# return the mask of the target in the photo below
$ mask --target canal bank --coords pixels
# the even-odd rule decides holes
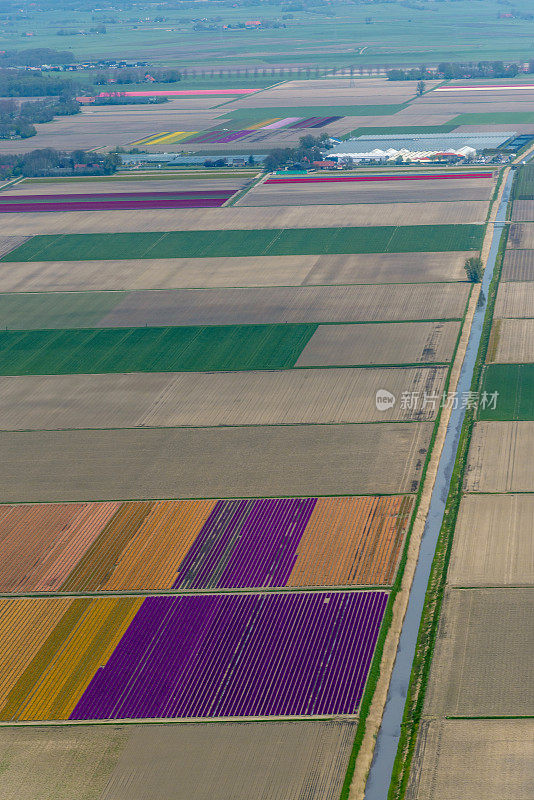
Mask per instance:
[[[429,505],[410,591],[407,609],[403,622],[383,715],[378,735],[365,791],[365,800],[386,800],[401,733],[401,726],[405,707],[429,578],[443,520],[466,410],[461,402],[450,412]],[[455,391],[459,397],[470,391],[484,326],[484,321],[488,305],[488,293],[495,269],[511,188],[514,172],[510,171],[506,179],[495,217],[489,250],[478,302],[474,311],[468,340]],[[351,797],[362,797],[354,780]]]

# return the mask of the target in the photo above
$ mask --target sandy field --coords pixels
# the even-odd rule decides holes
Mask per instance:
[[[323,284],[407,282],[461,281],[465,279],[463,264],[472,251],[459,252],[427,253],[285,256],[114,260],[107,261],[5,262],[0,263],[0,292],[110,290],[125,289],[132,290],[155,289],[310,285]],[[6,246],[10,249],[23,242],[18,240]]]
[[[273,115],[277,107],[295,107],[295,113],[298,106],[308,106],[323,105],[328,106],[343,105],[392,104],[403,103],[416,95],[416,81],[395,82],[387,81],[384,77],[374,78],[340,78],[299,81],[290,81],[250,96],[243,96],[230,103],[224,104],[223,112],[240,108],[254,108],[273,107]],[[437,83],[428,81],[429,87]]]
[[[37,135],[24,140],[1,140],[0,145],[0,153],[24,153],[37,149],[51,147],[62,150],[89,149],[97,147],[113,147],[117,145],[125,145],[160,132],[189,131],[201,131],[214,125],[221,112],[210,108],[220,102],[220,98],[201,97],[173,100],[160,105],[104,107],[84,108],[80,114],[68,117],[60,117],[50,122],[36,125]]]
[[[534,362],[534,319],[504,319],[494,320],[492,331],[492,338],[487,358],[493,362],[511,363]]]
[[[470,448],[465,483],[466,491],[481,492],[534,492],[534,462],[532,458],[534,447],[534,422],[478,422],[475,426]]]
[[[122,210],[113,211],[25,212],[0,215],[0,234],[23,236],[41,234],[127,232],[187,230],[242,230],[300,228],[418,225],[483,223],[486,217],[487,202],[483,201],[451,202],[369,204],[321,205],[296,207],[280,206],[259,209],[234,207],[190,209]]]
[[[502,270],[501,283],[505,281],[530,281],[534,280],[534,250],[511,250],[507,249],[505,253]]]
[[[495,317],[503,317],[530,318],[534,317],[534,282],[526,281],[524,282],[517,281],[500,284],[498,291],[495,308]]]
[[[448,584],[460,586],[497,586],[534,584],[534,540],[532,536],[532,520],[534,516],[534,494],[517,494],[513,495],[465,495],[462,500],[456,525],[448,574]]]
[[[5,430],[57,430],[90,428],[197,427],[228,425],[277,425],[430,420],[435,418],[440,400],[423,406],[423,395],[442,397],[447,368],[422,368],[358,369],[311,369],[253,372],[204,373],[200,372],[30,376],[2,378],[3,390],[0,400],[0,429]],[[377,410],[375,399],[378,389],[385,389],[400,399],[391,410]],[[403,408],[400,398],[403,392],[414,393],[422,399],[415,409]]]
[[[98,327],[161,325],[297,322],[340,322],[462,318],[469,291],[468,284],[376,285],[325,287],[226,289],[187,290],[171,292],[134,292],[117,299],[109,313],[99,319]]]
[[[158,797],[186,800],[248,800],[252,796],[261,800],[302,800],[310,792],[327,800],[338,800],[356,728],[356,722],[295,722],[216,723],[210,724],[72,726],[5,728],[0,729],[0,744],[4,757],[3,799],[11,800],[71,800],[75,795],[78,800],[153,800]]]
[[[534,221],[534,200],[517,199],[513,201],[512,218],[513,220],[519,222],[530,222]]]
[[[237,189],[243,186],[250,179],[241,177],[234,178],[230,176],[225,178],[215,177],[182,178],[174,180],[169,177],[161,180],[146,178],[140,180],[103,178],[99,180],[74,180],[66,182],[55,182],[42,179],[37,182],[16,184],[11,188],[2,192],[2,197],[15,196],[24,196],[29,200],[36,195],[52,195],[60,197],[76,194],[101,194],[130,193],[173,192]]]
[[[534,249],[534,224],[526,222],[515,222],[510,225],[507,246],[510,249]],[[519,203],[523,201],[514,201],[514,208]]]
[[[82,293],[16,293],[0,295],[0,323],[4,329],[64,328],[93,327],[105,313],[119,303],[123,296],[123,292],[84,292]]]
[[[493,190],[494,184],[493,178],[485,179],[439,180],[422,180],[376,183],[372,182],[320,183],[312,183],[274,184],[262,183],[250,190],[236,205],[241,207],[246,206],[269,206],[331,204],[349,204],[366,203],[373,204],[447,202],[488,201]]]
[[[505,716],[534,715],[534,697],[527,687],[532,687],[534,679],[534,662],[532,655],[534,644],[534,627],[531,623],[534,612],[534,588],[447,589],[444,601],[425,702],[425,714],[433,716]]]
[[[424,719],[421,725],[406,800],[484,800],[502,798],[512,798],[516,800],[531,800],[534,781],[534,769],[532,757],[534,746],[534,719],[478,720],[440,720]]]
[[[303,425],[272,427],[195,428],[97,431],[21,432],[0,434],[4,468],[0,498],[1,502],[138,499],[148,498],[305,496],[413,492],[417,490],[432,430],[433,423],[391,423],[360,425]]]
[[[337,325],[320,326],[313,335],[296,362],[296,366],[327,366],[359,364],[384,364],[438,362],[449,361],[452,357],[460,326],[458,322],[419,322],[421,323]]]

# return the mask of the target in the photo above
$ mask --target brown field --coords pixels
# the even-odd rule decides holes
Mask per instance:
[[[353,721],[308,722],[304,721],[246,723],[109,725],[102,726],[8,727],[0,729],[0,745],[3,755],[3,800],[124,800],[153,800],[161,797],[176,800],[248,800],[252,797],[262,800],[300,800],[312,796],[327,800],[338,800],[357,724]]]
[[[67,719],[97,668],[105,664],[142,603],[143,598],[79,598],[66,601],[62,598],[48,598],[20,599],[0,600],[0,623],[3,655],[10,667],[2,673],[0,721]],[[35,648],[32,638],[37,619],[46,619],[47,625],[39,647]]]
[[[475,426],[470,447],[465,484],[466,490],[476,492],[534,492],[534,461],[532,457],[534,446],[534,422],[478,422]]]
[[[10,252],[28,240],[29,236],[11,236],[7,235],[0,237],[0,256],[3,256]]]
[[[444,601],[425,702],[425,714],[432,716],[521,716],[534,715],[534,697],[528,689],[534,682],[534,662],[532,655],[534,644],[534,628],[532,621],[534,610],[534,588],[447,589]]]
[[[487,202],[483,201],[452,202],[371,204],[321,205],[296,207],[280,206],[265,208],[251,208],[229,207],[193,209],[118,210],[114,211],[27,212],[0,215],[3,234],[23,236],[41,234],[128,232],[188,230],[240,230],[366,226],[384,226],[483,223],[486,217]]]
[[[181,563],[215,505],[216,500],[164,500],[148,501],[22,505],[0,506],[0,534],[3,556],[0,572],[0,591],[12,593],[33,592],[158,591],[172,590]],[[346,586],[392,584],[413,504],[412,496],[388,497],[347,497],[319,498],[298,548],[296,562],[288,582],[289,586]]]
[[[517,199],[513,201],[512,218],[513,220],[519,222],[530,222],[534,221],[534,200],[525,200]]]
[[[351,497],[319,498],[298,549],[297,561],[288,581],[288,586],[331,585],[371,585],[392,584],[413,503],[412,497],[357,498]]]
[[[373,204],[447,202],[488,201],[495,182],[491,179],[435,180],[421,180],[380,183],[371,182],[367,183],[348,182],[344,183],[313,183],[273,184],[261,183],[245,194],[236,205],[241,207],[250,206],[271,206],[329,204],[351,204],[364,203]]]
[[[416,81],[396,82],[387,81],[383,76],[378,78],[363,78],[352,81],[348,78],[335,78],[300,81],[289,81],[249,96],[241,96],[231,103],[224,104],[223,112],[237,108],[288,107],[295,107],[295,116],[298,112],[298,106],[331,105],[387,104],[402,103],[416,95]],[[437,85],[433,82],[429,81],[427,86]]]
[[[353,325],[319,326],[302,352],[295,366],[325,366],[334,365],[416,363],[449,361],[452,357],[460,327],[459,322],[424,322],[398,324],[374,323]]]
[[[41,502],[161,498],[301,496],[388,494],[417,491],[433,426],[430,422],[354,425],[303,425],[272,427],[249,426],[241,427],[2,433],[0,439],[3,455],[3,477],[0,493],[1,502]]]
[[[496,319],[492,328],[492,337],[488,351],[488,361],[507,363],[534,362],[534,319],[504,319]]]
[[[511,250],[507,249],[504,258],[501,281],[530,281],[534,280],[534,250]]]
[[[463,264],[472,251],[459,252],[433,253],[284,256],[111,260],[112,261],[4,262],[0,267],[0,292],[110,290],[124,289],[131,290],[158,289],[311,285],[367,283],[460,281],[465,279]],[[13,248],[23,241],[16,240],[8,248]]]
[[[446,367],[362,369],[355,368],[309,369],[275,371],[94,374],[4,377],[0,406],[0,430],[53,430],[99,428],[176,427],[200,427],[225,425],[275,425],[429,420],[435,418],[439,402],[422,407],[423,394],[441,397],[446,377]],[[387,389],[399,399],[394,407],[385,411],[377,411],[375,399],[377,389]],[[414,393],[422,399],[415,410],[403,409],[400,398],[403,392]]]
[[[527,222],[515,222],[510,225],[507,246],[510,249],[534,249],[534,225]],[[516,203],[522,201],[514,201],[514,208]]]
[[[107,314],[100,319],[98,327],[164,325],[299,322],[361,322],[427,319],[455,319],[462,318],[470,289],[467,283],[450,284],[374,285],[330,287],[321,286],[229,289],[135,292],[126,296]]]
[[[127,180],[121,176],[115,179],[108,176],[97,180],[73,180],[57,182],[51,180],[41,179],[17,184],[2,192],[2,196],[18,195],[27,197],[29,202],[34,195],[54,195],[60,198],[66,195],[101,193],[109,194],[120,193],[139,193],[202,190],[218,189],[222,190],[239,188],[248,182],[249,178],[227,176],[223,178],[210,176],[173,179],[144,178],[138,181],[133,178]]]
[[[474,720],[442,720],[424,719],[421,725],[412,768],[412,772],[406,796],[408,800],[482,800],[508,798],[515,800],[532,800],[532,787],[534,783],[534,769],[532,755],[534,748],[534,719]]]
[[[79,115],[57,118],[51,122],[35,125],[37,135],[28,139],[18,140],[1,140],[0,145],[0,153],[10,154],[27,152],[37,149],[50,147],[67,151],[124,145],[159,132],[168,131],[200,131],[213,126],[220,112],[209,108],[220,102],[220,98],[201,97],[197,98],[176,99],[160,105],[104,107],[84,108]]]
[[[495,309],[495,317],[504,317],[529,318],[534,317],[534,282],[521,282],[517,281],[500,284],[498,291]]]
[[[456,525],[448,577],[449,584],[463,586],[526,585],[534,583],[534,540],[532,536],[532,520],[534,516],[534,495],[520,494],[516,495],[465,495],[461,502],[458,520]]]

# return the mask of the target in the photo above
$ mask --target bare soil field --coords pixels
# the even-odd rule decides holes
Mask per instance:
[[[86,108],[78,115],[57,118],[51,122],[35,125],[37,132],[36,136],[20,140],[1,140],[0,145],[0,153],[8,154],[29,152],[36,149],[51,147],[56,149],[69,151],[99,147],[113,147],[117,145],[124,145],[159,132],[174,131],[200,131],[212,126],[220,114],[218,110],[209,111],[210,107],[218,103],[220,99],[203,97],[177,101],[170,101],[164,104],[141,106],[123,106]]]
[[[33,376],[5,377],[0,402],[0,430],[55,430],[97,428],[178,427],[200,427],[226,425],[276,425],[430,420],[435,418],[440,401],[423,405],[421,401],[415,409],[403,408],[400,398],[404,392],[413,393],[422,399],[424,395],[441,397],[446,377],[446,367],[355,369],[306,369],[281,371],[210,373],[195,372]],[[393,408],[383,411],[377,410],[375,399],[378,389],[385,389],[400,399]]]
[[[338,800],[356,728],[356,722],[342,721],[309,722],[289,722],[217,723],[209,724],[69,726],[9,728],[0,728],[0,746],[4,755],[3,800],[71,800],[74,796],[79,800],[152,800],[158,796],[177,800],[247,800],[252,796],[261,800],[299,800],[312,795],[327,800]]]
[[[18,247],[26,241],[30,237],[24,236],[10,236],[9,235],[0,237],[0,256],[3,256]]]
[[[82,293],[34,293],[4,294],[0,295],[0,325],[5,329],[56,328],[65,328],[92,327],[103,314],[119,302],[123,296],[123,292],[84,292]]]
[[[519,222],[534,222],[534,200],[521,199],[517,199],[513,201],[512,218],[513,220]]]
[[[463,264],[473,251],[436,253],[332,255],[151,259],[97,261],[19,262],[1,262],[0,267],[0,292],[111,290],[120,290],[272,286],[292,286],[322,284],[460,281],[465,279]],[[6,246],[12,249],[23,242],[21,238]]]
[[[99,180],[77,180],[57,182],[50,180],[42,179],[29,183],[24,182],[16,184],[2,193],[2,197],[17,196],[23,196],[29,199],[37,195],[58,196],[58,198],[74,194],[82,194],[86,195],[95,194],[134,193],[199,191],[213,189],[222,190],[240,188],[250,179],[230,176],[226,177],[181,178],[177,180],[166,178],[161,180],[149,178],[124,180],[121,176],[117,179],[107,176]]]
[[[527,282],[514,281],[516,282],[501,283],[498,290],[497,298],[495,308],[495,317],[530,318],[534,317],[534,282],[525,281]]]
[[[534,224],[526,222],[515,222],[510,225],[507,246],[510,249],[534,249]],[[514,208],[519,203],[523,201],[514,201]]]
[[[0,230],[5,235],[26,236],[40,234],[130,232],[188,230],[254,230],[258,229],[384,226],[458,224],[473,224],[485,222],[488,202],[482,201],[453,202],[446,202],[370,204],[318,205],[297,207],[277,206],[254,208],[227,207],[203,209],[157,209],[127,211],[123,210],[109,211],[29,212],[1,214]]]
[[[488,354],[488,361],[506,363],[534,362],[534,319],[508,319],[504,318],[495,320],[492,329],[492,337]]]
[[[476,422],[470,447],[465,484],[466,491],[479,492],[534,492],[534,461],[531,456],[534,449],[534,422]]]
[[[0,497],[1,502],[25,502],[157,498],[309,496],[412,492],[417,491],[432,430],[433,423],[381,423],[364,425],[305,425],[270,427],[195,428],[97,431],[21,432],[0,434],[4,468]]]
[[[530,585],[534,583],[534,540],[532,536],[532,520],[534,516],[534,494],[517,494],[513,495],[465,495],[462,499],[454,536],[452,553],[448,574],[448,583],[457,586],[487,586]]]
[[[169,292],[132,292],[121,300],[117,298],[112,310],[100,319],[98,327],[161,325],[297,322],[355,322],[430,319],[458,319],[463,315],[470,288],[466,283],[450,284],[374,285],[330,287],[306,287],[288,288],[284,287],[264,288],[186,290]]]
[[[534,662],[532,655],[534,644],[534,627],[531,623],[534,612],[534,588],[448,589],[445,595],[426,697],[424,713],[430,716],[525,716],[534,714],[534,698],[527,688],[532,686],[534,679]]]
[[[436,202],[445,202],[488,201],[494,186],[493,178],[485,179],[406,181],[378,183],[368,182],[325,183],[303,182],[288,184],[276,184],[262,183],[250,190],[237,202],[236,206],[272,206],[330,204],[390,204],[394,202],[404,204]]]
[[[449,361],[452,357],[460,326],[459,322],[427,322],[409,323],[398,324],[375,323],[354,325],[320,326],[313,335],[296,362],[296,366],[329,366],[359,364],[382,364],[440,362]]]
[[[502,270],[501,283],[505,281],[534,281],[534,250],[511,250],[507,249],[505,253]]]
[[[225,113],[229,110],[248,108],[291,107],[306,106],[323,105],[327,106],[344,105],[391,104],[402,103],[416,96],[416,81],[391,82],[381,77],[377,78],[358,79],[352,82],[349,78],[335,78],[324,80],[289,81],[249,96],[242,96],[232,102],[225,104],[221,110]],[[429,88],[436,83],[428,81]]]
[[[512,798],[516,800],[531,800],[534,781],[534,769],[532,757],[534,746],[534,719],[474,720],[444,720],[424,719],[421,725],[407,795],[408,800],[482,800],[502,798]]]

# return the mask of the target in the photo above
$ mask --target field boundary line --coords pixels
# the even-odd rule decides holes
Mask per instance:
[[[380,668],[380,673],[365,723],[365,729],[362,740],[356,759],[353,777],[348,794],[349,800],[364,800],[365,787],[373,756],[376,739],[383,715],[403,622],[407,607],[420,546],[451,414],[452,408],[444,408],[439,420],[433,447],[425,474],[420,501],[409,538],[406,563],[399,591],[394,601],[392,622],[386,637]],[[466,352],[481,287],[481,283],[473,285],[461,334],[454,360],[451,369],[447,390],[454,392],[457,387]],[[494,202],[481,249],[481,257],[485,265],[489,255],[494,229],[494,222],[498,207],[498,202]],[[503,180],[497,200],[500,201],[507,181]]]

